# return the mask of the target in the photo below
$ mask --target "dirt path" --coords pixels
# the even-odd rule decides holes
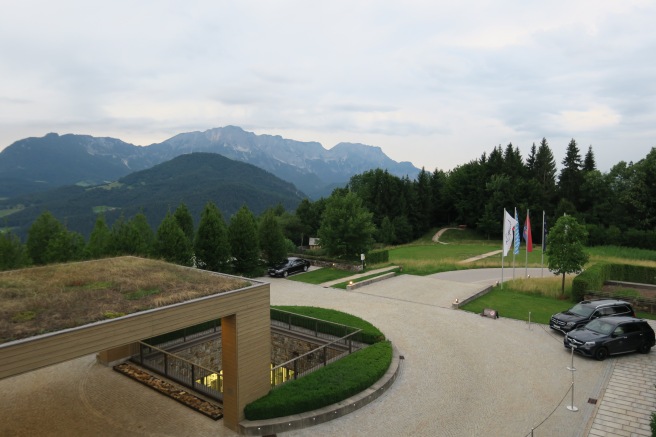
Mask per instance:
[[[432,237],[432,241],[438,243],[443,244],[447,244],[449,243],[440,242],[439,239],[442,234],[448,230],[463,230],[459,228],[443,228],[439,230],[438,230],[436,234]]]

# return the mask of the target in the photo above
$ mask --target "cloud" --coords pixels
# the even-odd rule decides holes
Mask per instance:
[[[23,0],[3,9],[0,19],[0,148],[21,138],[59,131],[117,137],[140,145],[161,141],[186,129],[201,130],[233,124],[260,134],[277,134],[304,141],[316,140],[329,147],[340,142],[357,142],[379,146],[393,159],[409,161],[420,167],[448,169],[479,157],[497,145],[512,142],[526,155],[532,143],[546,137],[558,158],[571,138],[594,147],[599,167],[607,169],[621,159],[639,161],[653,145],[656,122],[656,33],[652,32],[656,4],[647,0],[591,0],[538,3],[515,0],[459,2],[406,1],[314,2],[283,0],[279,2],[206,0],[91,3],[78,0]]]

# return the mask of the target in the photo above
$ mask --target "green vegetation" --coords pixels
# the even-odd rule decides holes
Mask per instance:
[[[551,316],[556,313],[567,309],[572,306],[571,302],[532,294],[527,294],[512,290],[506,282],[503,290],[498,287],[496,287],[489,293],[461,307],[463,310],[477,313],[481,313],[485,308],[495,309],[500,316],[520,320],[528,320],[529,312],[531,313],[531,321],[538,323],[548,324]]]
[[[324,407],[339,402],[368,388],[382,377],[388,369],[392,360],[392,347],[390,342],[384,341],[384,335],[375,327],[361,318],[335,310],[314,307],[292,306],[273,306],[273,308],[362,329],[364,336],[377,343],[352,354],[297,380],[287,382],[283,385],[271,390],[269,394],[247,405],[244,411],[247,420],[260,420],[302,413]]]
[[[323,268],[297,275],[291,276],[287,279],[294,281],[318,285],[319,284],[351,276],[355,273],[354,272],[332,268]]]
[[[383,340],[385,338],[383,333],[370,323],[356,316],[350,314],[335,310],[316,307],[298,306],[272,306],[272,308],[303,315],[309,317],[349,326],[355,328],[362,329],[362,333],[363,341],[367,343],[372,343]]]
[[[126,293],[123,294],[124,297],[129,300],[139,300],[143,298],[148,296],[155,295],[161,292],[162,291],[157,288],[154,288],[150,289],[140,289],[132,292]]]
[[[247,405],[243,411],[247,420],[260,420],[297,414],[321,408],[339,402],[368,388],[383,376],[390,366],[392,358],[392,347],[390,342],[384,341],[372,345],[297,380],[291,381],[270,391],[269,394]]]

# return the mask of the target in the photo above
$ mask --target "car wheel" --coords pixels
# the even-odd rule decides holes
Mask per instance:
[[[303,269],[305,273],[306,272],[307,272],[309,268],[309,267],[308,265],[304,265]]]
[[[287,278],[286,277],[288,276],[288,272],[286,271],[283,272],[283,277]]]
[[[597,360],[601,361],[605,360],[608,356],[608,350],[604,347],[599,347],[595,352],[594,356]]]
[[[647,343],[643,343],[638,350],[641,353],[646,354],[650,352],[651,348],[651,346]]]

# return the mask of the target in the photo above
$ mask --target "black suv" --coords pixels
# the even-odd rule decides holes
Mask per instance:
[[[594,320],[582,327],[567,333],[564,338],[564,347],[575,351],[583,355],[596,358],[598,360],[603,360],[610,355],[620,354],[637,351],[648,354],[656,342],[654,331],[647,321],[630,317],[602,317]]]
[[[584,325],[590,321],[599,317],[618,316],[624,316],[635,317],[635,313],[631,305],[624,301],[607,299],[609,300],[603,300],[583,301],[566,311],[561,313],[554,314],[550,320],[550,326],[551,328],[565,333]]]

